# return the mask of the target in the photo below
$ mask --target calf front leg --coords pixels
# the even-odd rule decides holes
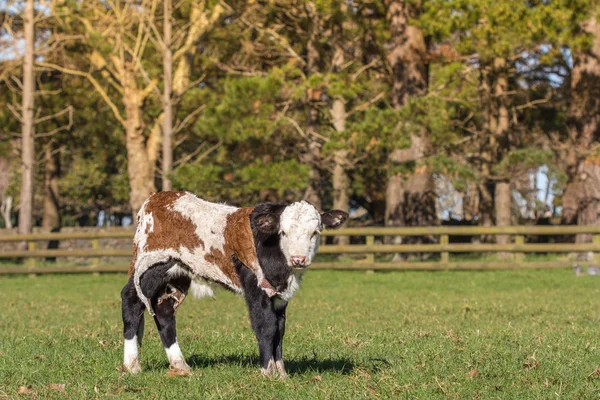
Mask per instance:
[[[244,290],[244,295],[248,308],[252,327],[258,340],[259,354],[261,366],[261,371],[265,376],[272,377],[278,376],[285,378],[287,375],[283,366],[282,353],[282,343],[285,326],[285,307],[276,309],[275,304],[277,297],[273,300],[258,286],[256,277],[253,272],[247,268],[234,256],[233,258],[240,281]],[[283,330],[279,328],[283,326]]]
[[[274,338],[273,345],[273,351],[276,369],[280,377],[287,378],[287,373],[285,369],[283,358],[283,340],[285,332],[286,314],[287,302],[276,298],[273,300],[273,305],[277,321],[277,331]]]
[[[277,335],[277,318],[272,307],[271,302],[267,297],[266,302],[260,301],[258,305],[255,301],[250,308],[250,316],[253,328],[258,339],[259,355],[261,366],[261,371],[265,376],[272,377],[278,375],[274,351],[276,347],[275,343],[275,339]]]

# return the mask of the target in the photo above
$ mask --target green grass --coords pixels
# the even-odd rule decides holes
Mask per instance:
[[[284,381],[264,379],[258,371],[257,350],[242,298],[220,291],[216,300],[187,300],[178,312],[179,341],[193,372],[189,377],[167,377],[168,364],[153,323],[146,318],[146,333],[142,355],[143,372],[136,377],[120,373],[122,350],[119,292],[125,281],[125,275],[79,275],[0,278],[0,398],[147,398],[154,399],[209,398],[303,399],[322,398],[348,399],[361,398],[553,399],[558,398],[583,399],[600,397],[600,277],[575,277],[570,270],[539,271],[366,273],[356,272],[311,271],[305,278],[303,286],[290,305],[284,352],[290,378]],[[65,384],[64,391],[53,389],[50,384]],[[29,394],[17,395],[20,386],[25,387]]]

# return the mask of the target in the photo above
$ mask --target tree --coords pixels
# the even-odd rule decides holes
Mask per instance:
[[[551,160],[550,151],[540,149],[545,140],[544,106],[550,104],[554,92],[550,80],[547,49],[556,26],[547,25],[549,20],[560,19],[563,12],[546,3],[527,4],[519,1],[495,2],[484,0],[470,0],[466,2],[433,1],[428,2],[420,22],[427,32],[438,45],[437,52],[441,55],[432,86],[438,88],[431,95],[448,117],[434,119],[437,132],[433,139],[440,144],[438,155],[431,160],[450,173],[466,170],[478,187],[479,220],[482,225],[511,225],[512,180]],[[498,235],[497,241],[504,244],[509,238]],[[453,161],[442,162],[443,155],[449,155]]]
[[[131,1],[108,6],[102,1],[78,2],[76,16],[80,24],[83,39],[80,51],[84,52],[88,66],[80,65],[64,66],[43,62],[39,65],[54,68],[65,73],[84,77],[89,80],[113,113],[114,118],[123,126],[128,159],[127,168],[130,187],[130,204],[135,214],[142,204],[155,190],[155,172],[161,144],[161,127],[164,113],[155,114],[155,110],[150,109],[151,97],[160,93],[155,76],[158,71],[151,70],[153,49],[150,44],[155,37],[150,27],[154,18],[157,4],[156,0],[138,5]],[[205,1],[191,6],[189,14],[190,22],[179,35],[181,46],[173,57],[175,61],[180,61],[174,77],[173,95],[181,94],[186,89],[191,67],[188,58],[197,41],[221,16],[223,9],[219,4],[210,10]],[[55,5],[54,14],[60,14],[60,9],[71,6],[59,1]],[[64,29],[73,29],[70,25]],[[146,130],[148,124],[152,129]]]
[[[575,33],[586,41],[573,47],[573,65],[570,75],[568,105],[565,135],[556,142],[562,144],[558,149],[566,164],[567,183],[562,198],[563,211],[562,216],[563,223],[584,225],[595,224],[600,221],[600,164],[597,150],[600,137],[600,23],[598,19],[600,8],[590,9],[588,18],[575,27]],[[578,235],[577,242],[591,241],[590,235]]]
[[[163,133],[162,162],[162,190],[167,191],[172,189],[172,185],[170,175],[172,172],[173,156],[172,141],[173,130],[172,111],[172,74],[173,64],[171,36],[172,27],[171,18],[172,9],[171,4],[171,0],[163,0],[164,7],[163,26],[163,116],[163,122],[162,129]]]
[[[34,100],[35,90],[34,71],[35,41],[34,32],[35,28],[34,23],[34,0],[27,0],[25,4],[25,9],[23,19],[25,49],[23,65],[23,82],[21,124],[22,122],[21,140],[22,180],[19,213],[19,224],[18,229],[21,234],[31,233],[32,229],[32,218],[34,183],[35,152],[34,145]]]
[[[434,183],[431,172],[423,160],[431,153],[431,138],[425,126],[412,130],[410,137],[410,148],[393,150],[389,156],[390,177],[386,189],[386,213],[385,224],[391,226],[436,224],[436,217]],[[419,17],[421,10],[421,3],[397,0],[393,0],[388,3],[387,15],[390,32],[390,44],[388,59],[392,73],[392,105],[397,110],[403,109],[413,98],[424,96],[428,92],[429,76],[428,47],[427,40],[420,28],[410,21]],[[402,166],[397,173],[398,165]]]

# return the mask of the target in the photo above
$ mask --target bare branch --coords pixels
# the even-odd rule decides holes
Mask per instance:
[[[142,90],[141,94],[141,98],[144,99],[152,92],[158,93],[160,96],[160,92],[157,86],[157,80],[155,80],[157,79],[151,80],[149,84]]]
[[[17,84],[19,90],[22,92],[23,88],[23,85],[21,81],[17,76],[13,75],[11,77],[13,81]]]
[[[184,164],[194,157],[195,156],[200,153],[200,151],[205,147],[206,141],[199,146],[193,152],[178,160],[173,163],[173,166],[176,166],[180,164]]]
[[[232,74],[251,77],[256,76],[266,76],[267,74],[266,72],[262,71],[243,71],[237,70],[227,65],[217,61],[216,65],[218,68],[224,71]]]
[[[112,111],[116,119],[124,126],[126,125],[126,122],[121,115],[118,107],[113,103],[108,94],[96,79],[89,73],[63,67],[56,64],[45,62],[38,61],[37,65],[44,67],[56,69],[57,70],[68,74],[85,77],[94,87]]]
[[[180,95],[177,97],[180,97],[186,92],[193,87],[197,85],[205,79],[206,75],[206,73],[204,73],[201,77],[196,80],[192,82],[186,86],[180,91]]]
[[[540,99],[531,101],[525,104],[520,105],[515,107],[516,110],[522,110],[527,108],[531,108],[539,104],[543,104],[548,102],[551,100],[547,98],[543,98],[545,99]]]
[[[188,139],[189,135],[186,134],[174,143],[173,147],[176,148]]]
[[[64,125],[57,128],[51,131],[42,133],[35,134],[34,137],[37,138],[52,136],[59,132],[63,131],[67,131],[70,130],[73,124],[72,116],[72,112],[70,112],[69,115],[69,121],[67,125]],[[72,106],[69,106],[71,109],[72,110]]]
[[[206,105],[201,105],[192,112],[185,117],[184,120],[179,123],[174,127],[174,132],[172,133],[176,134],[187,127],[195,116],[201,112],[205,107],[206,109]]]
[[[54,114],[50,115],[40,118],[37,119],[33,122],[36,124],[52,119],[57,118],[62,115],[67,114],[69,115],[69,120],[72,120],[73,108],[70,104],[68,107]]]
[[[21,123],[23,123],[21,114],[15,108],[12,104],[8,103],[7,106],[7,107],[15,117]]]
[[[205,158],[222,145],[222,141],[219,141],[218,143],[207,150],[194,160],[194,162],[198,162],[204,159]],[[173,165],[176,166],[180,164],[185,163],[192,159],[195,155],[196,152],[194,152],[175,162],[174,163]]]
[[[354,81],[365,71],[370,68],[375,66],[380,63],[379,59],[374,59],[374,60],[358,69],[351,77],[351,80]]]
[[[240,18],[240,20],[248,26],[253,28],[262,33],[268,35],[289,53],[291,57],[297,60],[303,67],[306,66],[306,61],[294,50],[285,37],[281,36],[278,32],[273,29],[269,28],[263,28],[251,22],[245,18]]]
[[[36,164],[40,164],[45,161],[45,152],[46,148],[52,144],[53,144],[53,140],[51,140],[43,146],[43,149],[38,154],[36,158]],[[66,146],[60,146],[60,147],[52,151],[50,155],[53,156],[61,152],[67,148]]]
[[[348,117],[353,114],[357,112],[363,111],[367,109],[374,103],[375,103],[381,99],[385,94],[385,92],[380,92],[373,98],[367,102],[361,104],[357,106],[349,112],[347,113],[346,117]]]
[[[188,31],[185,43],[173,54],[173,60],[174,62],[181,58],[195,45],[196,41],[214,25],[224,12],[225,10],[222,4],[217,4],[213,9],[211,16],[208,19],[206,10],[198,5],[193,8],[191,18],[190,18],[193,22]]]

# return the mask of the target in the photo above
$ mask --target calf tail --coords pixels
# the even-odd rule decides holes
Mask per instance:
[[[134,270],[133,276],[133,280],[135,288],[139,298],[146,307],[151,316],[154,316],[155,314],[152,307],[150,303],[150,299],[145,296],[142,290],[141,285],[141,277],[144,272],[148,269],[141,270],[138,268]]]
[[[128,279],[132,277],[134,273],[135,269],[135,265],[137,260],[138,252],[138,247],[136,242],[134,240],[133,245],[133,255],[132,260],[129,267],[128,274]]]

